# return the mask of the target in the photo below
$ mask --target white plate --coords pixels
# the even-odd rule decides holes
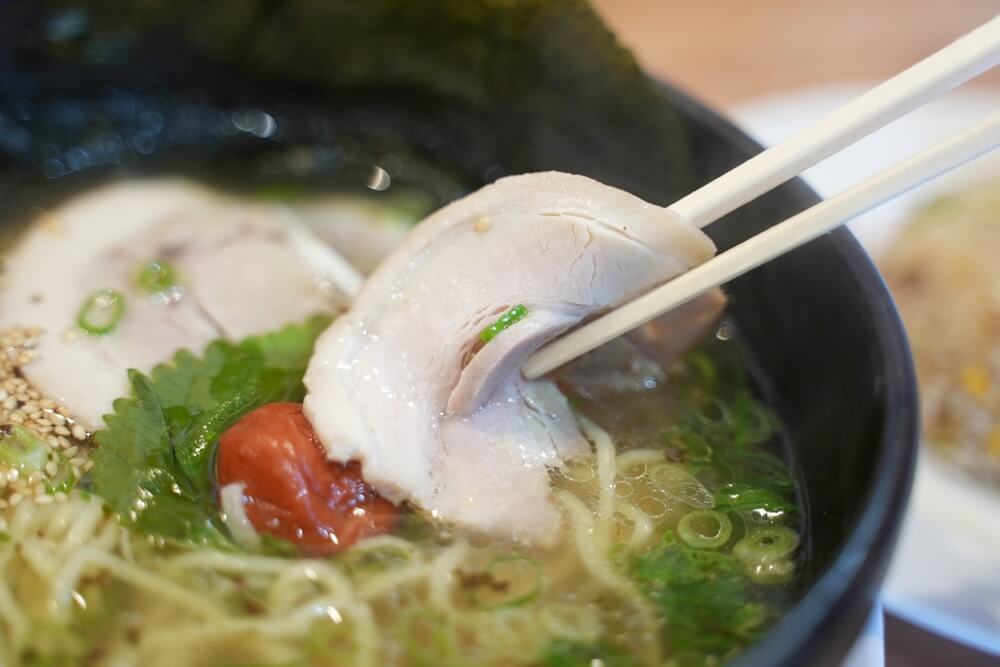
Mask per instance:
[[[885,608],[902,618],[985,651],[1000,655],[1000,492],[968,478],[925,449],[921,452],[912,499],[882,597]],[[1000,91],[975,89],[951,94],[880,131],[804,174],[805,179],[821,194],[828,197],[1000,109]],[[843,85],[804,90],[758,100],[731,110],[734,120],[765,145],[774,144],[868,89],[862,85]],[[849,226],[876,259],[913,212],[928,201],[953,190],[1000,177],[1000,150],[854,220]]]

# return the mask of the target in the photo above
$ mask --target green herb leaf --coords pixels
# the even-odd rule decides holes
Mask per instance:
[[[744,563],[733,555],[717,551],[694,549],[679,541],[672,531],[667,531],[660,544],[645,552],[631,556],[626,562],[626,572],[645,596],[658,607],[665,619],[664,636],[677,665],[706,665],[706,659],[723,660],[751,642],[764,628],[771,615],[769,608],[757,599],[757,594],[750,581]]]
[[[528,313],[528,309],[522,304],[518,304],[499,317],[495,322],[482,330],[479,335],[480,340],[484,343],[488,343],[496,337],[501,332],[526,317]]]
[[[780,495],[790,494],[794,492],[794,484],[787,466],[782,460],[769,452],[749,449],[730,448],[717,452],[715,459],[716,468],[725,474],[730,479],[750,484],[759,488],[769,489]]]
[[[793,513],[796,508],[795,504],[787,500],[777,493],[766,488],[758,488],[742,483],[726,483],[716,490],[714,497],[717,508],[733,511],[740,513],[759,511],[770,513]]]
[[[211,464],[219,438],[226,429],[251,410],[270,402],[302,400],[304,393],[301,381],[316,338],[329,322],[326,316],[235,344],[219,340],[209,345],[201,359],[184,350],[178,353],[171,364],[159,365],[148,377],[134,370],[128,373],[134,396],[116,400],[113,414],[105,416],[106,428],[94,434],[98,445],[92,457],[95,463],[89,480],[93,491],[104,498],[126,524],[154,536],[181,543],[229,545],[215,502]]]

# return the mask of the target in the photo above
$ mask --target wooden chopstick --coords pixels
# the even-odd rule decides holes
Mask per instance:
[[[838,226],[853,217],[996,147],[999,119],[994,116],[983,123],[773,227],[596,320],[547,344],[526,360],[521,372],[531,380],[778,256]],[[671,205],[668,210],[701,228],[788,180],[822,160],[955,87],[1000,64],[1000,15],[776,146],[765,151]]]
[[[551,343],[530,357],[521,368],[525,378],[534,379],[583,354],[734,278],[831,230],[858,215],[1000,146],[1000,112],[981,123],[910,158],[845,191],[794,216],[741,243],[657,288]]]

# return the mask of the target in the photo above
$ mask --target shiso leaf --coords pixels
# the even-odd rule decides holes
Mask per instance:
[[[648,551],[628,557],[625,564],[627,574],[637,587],[658,609],[665,620],[664,636],[676,665],[703,665],[709,659],[723,661],[753,641],[765,628],[773,612],[760,600],[742,562],[732,554],[691,548],[678,540],[673,531],[666,531],[660,543]]]
[[[222,341],[212,342],[200,358],[187,351],[178,352],[171,363],[159,365],[147,376],[135,370],[128,372],[133,396],[115,401],[113,414],[105,416],[106,427],[95,434],[98,446],[91,458],[95,462],[88,481],[91,491],[104,498],[125,524],[151,536],[182,543],[231,547],[214,500],[212,462],[221,433],[248,412],[269,402],[301,400],[305,392],[301,382],[316,338],[331,319],[319,315],[302,324],[287,327],[275,333],[249,338],[238,344]]]

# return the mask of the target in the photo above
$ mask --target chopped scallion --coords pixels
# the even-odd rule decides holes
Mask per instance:
[[[489,582],[479,586],[474,596],[477,606],[488,609],[521,606],[531,602],[540,594],[542,586],[542,575],[541,566],[533,559],[520,554],[512,553],[498,556],[490,562],[485,572]]]
[[[76,478],[72,472],[72,467],[69,461],[60,454],[57,463],[58,469],[56,475],[46,483],[46,489],[49,494],[63,493],[67,493],[76,485]]]
[[[162,292],[177,284],[176,272],[172,264],[165,260],[155,259],[147,262],[138,270],[135,280],[139,290],[146,294],[153,294]]]
[[[698,549],[717,549],[726,544],[731,537],[733,528],[731,520],[726,514],[713,510],[700,510],[690,512],[682,517],[678,523],[677,532],[682,541],[691,547]]]
[[[767,526],[750,531],[746,536],[734,545],[733,554],[753,570],[757,565],[767,565],[786,561],[798,547],[800,540],[799,536],[795,531],[783,526]]]
[[[345,555],[343,562],[347,570],[356,575],[380,572],[399,567],[413,561],[415,552],[394,544],[388,544],[377,548],[354,550],[349,550]]]
[[[16,469],[22,473],[29,473],[43,470],[47,462],[48,450],[45,442],[41,437],[25,427],[14,425],[9,427],[9,431],[0,439],[0,465]]]
[[[751,580],[759,584],[767,585],[784,583],[790,580],[794,574],[795,570],[795,563],[791,560],[782,560],[774,562],[764,563],[751,566],[747,569]]]
[[[96,291],[89,295],[80,310],[77,317],[77,323],[80,328],[93,335],[104,335],[111,332],[118,324],[123,316],[125,308],[125,297],[121,292],[109,288]]]
[[[488,343],[496,337],[501,332],[526,317],[528,313],[527,307],[522,304],[518,304],[499,317],[495,322],[482,330],[479,335],[480,340],[484,343]]]
[[[422,610],[415,610],[401,618],[401,643],[411,664],[421,666],[457,664],[458,644],[453,625],[444,618],[435,613]]]

